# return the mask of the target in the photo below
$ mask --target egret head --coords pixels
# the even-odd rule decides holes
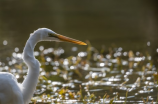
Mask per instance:
[[[34,31],[33,35],[34,34],[37,34],[39,36],[39,40],[42,41],[53,41],[64,42],[68,42],[77,44],[82,45],[87,45],[87,44],[81,41],[70,38],[62,35],[58,34],[55,32],[47,28],[39,28],[38,30]]]

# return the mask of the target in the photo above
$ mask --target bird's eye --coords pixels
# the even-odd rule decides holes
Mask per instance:
[[[54,36],[50,33],[48,33],[48,37],[52,37]]]

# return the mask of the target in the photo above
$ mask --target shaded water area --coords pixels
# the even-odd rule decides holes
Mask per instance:
[[[46,27],[51,29],[60,34],[64,35],[87,42],[89,46],[80,46],[73,44],[66,43],[44,42],[38,43],[35,49],[35,56],[41,63],[41,71],[38,85],[31,103],[35,102],[38,104],[46,103],[50,102],[55,103],[57,102],[70,104],[74,102],[87,103],[107,103],[111,102],[120,103],[138,103],[151,102],[156,103],[157,99],[157,81],[158,77],[157,72],[157,49],[158,45],[156,44],[158,39],[157,34],[157,15],[154,14],[158,12],[155,10],[154,0],[148,2],[145,0],[132,0],[108,1],[102,0],[98,1],[94,0],[89,1],[82,0],[78,1],[68,0],[61,0],[33,1],[29,0],[25,1],[1,0],[0,3],[0,38],[0,71],[5,71],[13,73],[15,75],[19,82],[22,82],[27,72],[27,67],[23,62],[21,58],[21,54],[26,41],[31,33],[35,30],[41,27]]]
[[[14,47],[20,47],[21,52],[27,39],[30,33],[37,29],[42,27],[46,27],[54,30],[55,32],[75,38],[83,41],[88,40],[93,44],[93,46],[99,49],[104,45],[108,48],[112,45],[116,45],[118,47],[122,47],[126,50],[131,50],[138,51],[146,49],[146,44],[148,41],[151,42],[151,45],[154,45],[154,39],[157,39],[157,36],[154,36],[154,26],[155,20],[153,10],[147,4],[148,2],[139,1],[135,0],[134,2],[129,0],[130,1],[121,0],[123,1],[111,2],[102,0],[98,2],[94,0],[90,1],[86,1],[82,0],[73,2],[72,0],[66,1],[63,0],[55,1],[50,0],[46,1],[33,1],[29,0],[24,2],[22,1],[14,1],[10,0],[6,1],[2,0],[0,3],[0,29],[1,41],[7,40],[9,45],[4,49],[6,54],[7,49],[14,49]],[[67,46],[74,46],[69,44],[61,44],[58,46],[64,46],[67,48]],[[53,45],[48,43],[44,43],[49,47]],[[1,47],[3,47],[1,42]],[[65,50],[71,50],[67,49]]]

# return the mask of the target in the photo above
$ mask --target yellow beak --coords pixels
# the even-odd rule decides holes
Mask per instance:
[[[80,45],[87,45],[87,44],[81,41],[70,38],[59,34],[57,34],[58,39],[60,39],[62,41],[73,43]]]

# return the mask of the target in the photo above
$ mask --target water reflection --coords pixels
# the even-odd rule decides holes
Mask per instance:
[[[5,39],[3,42],[3,45],[7,45],[8,43]]]
[[[72,101],[81,102],[92,102],[99,103],[97,102],[104,103],[108,103],[112,101],[116,103],[120,103],[125,102],[132,103],[132,102],[136,103],[140,102],[147,97],[149,101],[155,101],[157,94],[155,93],[157,86],[155,85],[154,78],[153,73],[156,78],[156,70],[155,66],[151,64],[151,58],[142,58],[145,57],[152,57],[143,55],[145,56],[140,57],[138,51],[136,56],[134,56],[132,51],[127,52],[126,58],[121,57],[121,62],[117,59],[122,56],[110,57],[113,56],[108,53],[105,55],[99,54],[97,51],[92,54],[89,60],[85,58],[88,57],[90,53],[88,52],[80,52],[75,56],[71,56],[67,58],[60,58],[61,55],[64,54],[64,49],[60,47],[55,49],[51,48],[46,48],[46,49],[42,46],[40,46],[39,51],[35,51],[34,54],[39,61],[41,62],[41,66],[39,80],[38,85],[33,98],[32,97],[32,102],[63,102],[68,103]],[[3,72],[9,72],[13,73],[19,82],[22,82],[26,75],[27,71],[27,67],[23,63],[22,58],[22,54],[18,52],[18,48],[15,48],[16,52],[12,52],[12,57],[7,57],[8,63],[0,62],[0,70]],[[86,53],[86,56],[77,56],[81,53]],[[125,53],[120,49],[121,54]],[[130,64],[132,61],[133,65],[131,67]],[[95,58],[97,54],[97,62]],[[95,97],[99,100],[94,100]],[[114,52],[113,54],[118,53]],[[105,96],[106,93],[106,98]],[[83,100],[80,99],[85,99]]]

